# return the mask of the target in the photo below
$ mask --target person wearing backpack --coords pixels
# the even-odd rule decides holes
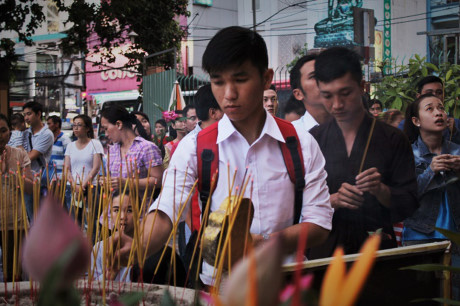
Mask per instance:
[[[43,111],[41,103],[32,101],[25,104],[23,108],[25,121],[30,126],[29,129],[30,134],[29,139],[29,147],[28,154],[31,161],[32,161],[31,168],[34,173],[38,173],[43,170],[44,170],[50,159],[54,140],[54,135],[42,121],[41,119]]]
[[[203,151],[215,158],[219,174],[216,188],[212,195],[210,211],[216,211],[229,193],[227,174],[227,163],[230,168],[230,176],[235,175],[235,185],[242,186],[246,166],[253,182],[246,190],[244,196],[252,199],[255,211],[250,231],[255,246],[274,236],[282,234],[285,239],[285,253],[291,253],[296,249],[301,228],[301,222],[308,225],[308,245],[316,245],[325,241],[331,228],[333,211],[330,204],[329,193],[326,182],[325,162],[318,145],[311,135],[300,129],[294,129],[290,123],[281,119],[276,119],[263,109],[263,92],[270,87],[274,71],[268,68],[268,58],[266,45],[262,37],[257,33],[245,28],[233,26],[221,30],[212,38],[203,55],[203,68],[210,74],[212,91],[220,107],[225,114],[219,122],[201,131],[197,136],[185,137],[179,144],[176,152],[171,160],[164,184],[161,200],[153,203],[146,218],[146,228],[154,227],[152,236],[144,235],[143,243],[148,244],[148,254],[153,254],[165,243],[172,229],[172,222],[180,207],[178,197],[184,187],[184,195],[189,192],[196,179],[200,180],[199,164],[203,165]],[[119,233],[112,238],[114,245],[121,241],[121,248],[115,255],[120,257],[122,263],[127,264],[132,241],[129,237]],[[200,280],[206,285],[213,285],[213,267],[204,261]],[[200,137],[211,139],[215,136],[215,141],[204,143],[211,148],[201,150]],[[203,170],[201,177],[211,175],[213,167],[208,165],[208,171]],[[286,166],[285,161],[289,161],[299,165],[299,167]],[[296,184],[291,179],[290,172],[295,172]],[[207,189],[202,187],[201,191],[206,194]],[[300,203],[300,207],[296,207],[295,202]],[[283,132],[290,136],[284,138]],[[153,213],[158,207],[158,214]]]

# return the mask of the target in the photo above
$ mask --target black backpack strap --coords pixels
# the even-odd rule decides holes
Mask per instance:
[[[219,161],[217,140],[218,130],[218,122],[217,122],[207,128],[199,132],[197,139],[197,156],[198,188],[201,204],[201,214],[203,218],[208,199],[211,193],[211,183],[213,174],[217,171]]]
[[[300,157],[298,150],[298,146],[300,146],[296,137],[291,136],[286,138],[286,144],[291,156],[294,168],[295,174],[295,195],[294,206],[295,204],[294,211],[294,224],[299,223],[302,208],[303,204],[303,190],[305,186],[305,180],[303,168],[303,164]]]

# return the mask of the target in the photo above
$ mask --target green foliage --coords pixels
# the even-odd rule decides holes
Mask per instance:
[[[411,270],[428,272],[439,271],[449,271],[453,272],[460,273],[460,267],[444,266],[446,265],[438,264],[423,264],[419,265],[415,265],[401,268],[400,270]]]
[[[0,50],[3,54],[0,58],[0,66],[7,69],[17,61],[18,57],[15,53],[14,47],[15,43],[12,39],[6,38],[4,34],[9,32],[17,34],[20,41],[24,42],[27,45],[31,45],[32,41],[30,38],[34,32],[41,24],[45,20],[45,16],[43,12],[43,6],[37,1],[30,1],[4,0],[0,2],[0,38]]]
[[[86,53],[90,51],[87,45],[87,40],[94,45],[92,50],[102,53],[104,58],[110,62],[116,60],[111,52],[113,47],[121,45],[130,40],[129,33],[134,32],[138,35],[135,41],[135,45],[124,55],[130,59],[126,66],[133,66],[145,56],[144,50],[149,54],[180,46],[181,40],[187,35],[187,29],[181,28],[178,22],[178,16],[182,15],[189,16],[187,9],[188,0],[134,0],[130,1],[122,0],[101,1],[100,5],[91,4],[84,0],[76,0],[68,7],[64,6],[64,0],[56,0],[61,11],[69,12],[68,22],[74,25],[66,32],[67,38],[63,39],[62,46],[66,54],[74,54],[80,51]],[[149,64],[170,67],[173,61],[171,56],[167,56],[154,57]],[[95,32],[99,38],[90,35]]]
[[[416,265],[402,268],[399,270],[411,270],[428,272],[443,271],[448,271],[456,273],[460,273],[460,267],[447,266],[440,264],[423,264],[421,265]],[[460,233],[451,231],[444,229],[435,227],[435,229],[446,237],[454,243],[459,245],[460,239]],[[412,301],[415,302],[433,301],[448,305],[460,305],[460,302],[448,299],[438,298],[434,298],[432,299],[419,299]]]
[[[393,75],[385,75],[380,83],[375,84],[375,90],[373,97],[379,99],[383,104],[385,108],[391,109],[391,108],[405,111],[406,107],[415,99],[417,92],[416,84],[424,77],[430,75],[438,75],[445,83],[445,106],[448,112],[453,114],[456,118],[460,118],[460,108],[455,106],[460,93],[459,83],[460,77],[460,65],[444,63],[437,66],[431,63],[426,62],[426,57],[421,58],[417,53],[414,57],[409,60],[409,64],[396,67],[396,73]]]
[[[286,65],[287,71],[290,71],[294,66],[299,59],[304,56],[307,55],[308,49],[308,45],[306,42],[303,47],[297,52],[296,51],[296,56],[291,62]]]
[[[142,292],[132,292],[124,295],[119,298],[119,302],[125,306],[132,306],[139,305],[140,300],[141,301],[145,294]]]
[[[161,306],[175,306],[176,304],[170,293],[168,289],[165,289],[160,303]]]

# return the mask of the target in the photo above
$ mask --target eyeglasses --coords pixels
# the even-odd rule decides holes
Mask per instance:
[[[72,129],[79,129],[87,126],[80,124],[72,124]]]

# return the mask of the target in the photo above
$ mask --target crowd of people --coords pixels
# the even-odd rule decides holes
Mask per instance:
[[[460,137],[458,120],[448,117],[444,107],[444,87],[441,79],[434,76],[421,78],[415,100],[409,104],[405,113],[395,109],[385,110],[380,100],[366,100],[360,58],[354,51],[338,46],[299,59],[290,72],[291,97],[284,107],[285,121],[277,118],[278,104],[276,89],[272,84],[273,70],[268,68],[268,57],[265,42],[259,34],[240,27],[229,27],[218,32],[209,43],[203,56],[203,69],[209,73],[211,82],[198,90],[194,103],[176,112],[170,123],[160,118],[152,126],[147,115],[141,112],[130,113],[122,107],[113,107],[102,110],[100,121],[110,145],[106,155],[101,143],[95,137],[91,118],[81,114],[73,119],[73,142],[61,130],[61,118],[51,116],[42,124],[43,106],[33,101],[24,105],[24,115],[0,116],[0,150],[2,154],[2,172],[17,168],[17,161],[24,170],[26,181],[25,193],[30,193],[33,173],[47,173],[44,179],[61,178],[64,171],[69,171],[68,181],[84,193],[90,184],[96,185],[98,173],[101,180],[109,177],[113,193],[112,220],[120,212],[124,230],[115,232],[110,241],[122,245],[116,255],[122,264],[128,264],[133,238],[132,203],[120,200],[119,193],[134,169],[138,174],[139,190],[162,190],[161,198],[156,194],[144,217],[145,226],[154,232],[145,231],[144,241],[148,256],[155,256],[166,243],[181,204],[175,196],[190,191],[196,180],[209,180],[211,167],[205,167],[204,145],[219,169],[219,177],[213,194],[201,189],[190,199],[183,217],[180,252],[186,262],[187,245],[199,227],[207,196],[211,198],[210,211],[216,211],[230,193],[227,176],[236,182],[244,182],[248,172],[251,177],[251,190],[247,189],[244,196],[253,199],[254,215],[250,231],[255,246],[277,235],[284,235],[286,255],[295,251],[303,224],[308,226],[308,259],[330,257],[337,246],[342,246],[346,254],[357,253],[369,234],[380,231],[382,238],[381,249],[446,239],[435,227],[458,232],[460,227],[460,210],[456,207],[460,200]],[[101,270],[106,269],[112,279],[135,279],[130,268],[120,270],[102,266],[100,259],[96,266]],[[200,279],[205,286],[213,286],[213,267],[204,261]],[[296,176],[293,180],[282,148],[284,143],[290,148]],[[69,210],[74,190],[66,188],[66,205]],[[456,264],[460,262],[458,248],[454,247],[453,257]],[[29,220],[33,220],[32,205],[26,206]]]

